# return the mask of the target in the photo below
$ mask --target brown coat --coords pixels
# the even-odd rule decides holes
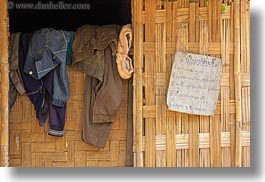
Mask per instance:
[[[104,147],[108,137],[111,126],[111,122],[115,121],[116,113],[120,105],[122,94],[122,81],[117,69],[116,60],[115,56],[116,52],[120,26],[116,25],[99,26],[85,25],[77,30],[74,43],[73,44],[73,66],[86,74],[85,83],[85,87],[83,121],[83,140],[87,143],[99,147]]]

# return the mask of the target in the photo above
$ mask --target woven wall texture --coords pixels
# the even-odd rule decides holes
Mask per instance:
[[[104,149],[97,148],[84,143],[81,138],[82,131],[81,128],[81,123],[83,108],[84,78],[84,74],[76,71],[71,68],[68,68],[68,72],[70,84],[70,91],[71,93],[69,101],[67,105],[67,114],[65,130],[65,136],[61,138],[52,137],[47,134],[49,127],[48,120],[44,127],[40,127],[35,116],[34,106],[32,105],[27,96],[20,96],[17,100],[15,105],[10,112],[10,149],[9,153],[10,161],[10,166],[45,167],[63,167],[102,166],[125,166],[126,137],[127,119],[128,81],[123,81],[123,93],[121,107],[117,114],[117,118],[112,127],[109,137],[109,139]]]
[[[134,132],[134,158],[135,166],[142,167],[229,167],[233,166],[244,167],[250,166],[250,36],[250,19],[249,0],[236,0],[227,8],[227,12],[222,14],[221,8],[222,0],[209,0],[207,8],[204,0],[191,3],[187,0],[170,1],[150,0],[136,0],[134,6],[134,25],[135,47],[134,54],[136,70],[134,84]],[[173,59],[176,51],[184,51],[209,55],[222,58],[223,62],[223,71],[217,108],[214,116],[208,117],[184,114],[167,110],[166,97]]]

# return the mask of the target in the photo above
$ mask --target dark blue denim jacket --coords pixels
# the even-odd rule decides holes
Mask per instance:
[[[52,99],[54,87],[53,81],[54,75],[54,70],[50,71],[49,73],[39,80],[35,79],[28,74],[23,71],[28,51],[32,36],[32,34],[27,34],[21,33],[19,41],[19,53],[18,51],[19,59],[19,69],[23,83],[25,87],[26,92],[36,111],[36,117],[39,121],[40,126],[43,126],[45,123],[47,118],[49,117],[50,127],[48,134],[54,136],[60,137],[64,135],[64,131],[66,112],[67,106],[61,107],[56,106],[52,104]]]
[[[38,80],[42,78],[46,75],[52,70],[54,69],[54,92],[52,102],[55,106],[64,107],[69,97],[69,86],[68,79],[66,71],[66,56],[68,44],[72,34],[72,32],[65,31],[48,28],[45,28],[35,32],[32,38],[26,60],[24,67],[24,72],[30,75],[34,78]]]

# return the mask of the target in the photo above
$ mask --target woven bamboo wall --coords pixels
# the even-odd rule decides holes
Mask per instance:
[[[108,142],[103,150],[84,143],[81,139],[81,119],[83,110],[84,74],[73,70],[72,68],[68,68],[68,72],[71,96],[67,105],[67,116],[65,130],[65,136],[61,138],[52,137],[47,134],[49,127],[48,120],[44,127],[40,127],[35,116],[34,106],[32,105],[27,96],[20,96],[17,100],[15,105],[10,112],[10,142],[9,155],[10,161],[9,165],[13,167],[19,166],[22,167],[80,167],[87,166],[94,167],[125,166],[126,139],[128,96],[128,81],[123,81],[123,90],[122,103],[117,115],[117,120],[113,123]]]
[[[250,36],[250,13],[249,0],[235,0],[228,8],[227,13],[221,14],[221,0],[210,0],[207,8],[204,0],[191,3],[187,0],[170,1],[152,0],[134,0],[134,24],[135,48],[134,55],[136,72],[134,78],[134,165],[138,167],[233,167],[250,167]],[[197,116],[168,111],[166,104],[166,97],[172,64],[176,50],[185,51],[187,48],[188,52],[205,54],[222,58],[224,64],[218,105],[214,116],[210,117]]]

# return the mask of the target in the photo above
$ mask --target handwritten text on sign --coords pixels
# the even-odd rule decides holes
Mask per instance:
[[[213,57],[207,57],[209,56],[188,53],[184,53],[178,52],[175,56],[174,62],[172,68],[171,76],[169,86],[167,98],[167,104],[169,109],[175,111],[191,114],[204,115],[206,116],[213,115],[216,108],[218,98],[220,82],[222,71],[222,63],[221,59]]]

